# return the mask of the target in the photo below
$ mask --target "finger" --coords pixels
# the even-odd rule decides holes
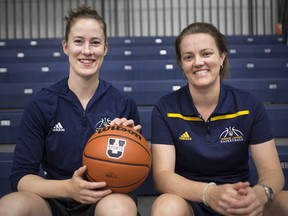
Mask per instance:
[[[86,188],[90,190],[94,190],[101,189],[107,186],[106,182],[100,181],[102,182],[90,182],[86,181],[85,188]]]
[[[230,207],[233,209],[244,209],[242,208],[247,209],[249,207],[253,206],[258,205],[258,200],[252,195],[247,194],[249,195],[245,196],[242,196],[242,199],[238,199],[238,201],[236,201],[230,202]]]
[[[133,127],[134,130],[139,131],[143,128],[142,127],[141,125],[137,125]]]
[[[136,127],[133,119],[126,120],[128,119],[125,118],[116,118],[110,122],[110,125],[122,125],[132,127],[133,129],[138,131],[141,130],[142,126],[140,125],[136,125]]]
[[[109,124],[110,125],[115,125],[117,121],[118,123],[119,119],[120,118],[116,118],[112,120]]]
[[[113,119],[110,123],[110,125],[120,125],[127,121],[127,119],[125,118],[117,118]]]
[[[132,127],[134,130],[139,131],[143,128],[142,127],[139,123],[139,125],[135,125],[134,120],[130,119],[131,120],[125,120],[127,121],[123,122],[123,125],[130,127]]]
[[[246,189],[241,188],[238,190],[238,194],[244,196],[246,196],[248,194],[248,190]]]
[[[123,120],[122,124],[126,126],[134,127],[135,126],[134,121],[135,120],[129,119],[130,120],[124,119]]]
[[[113,192],[109,189],[105,189],[107,190],[91,191],[89,191],[84,195],[81,196],[81,200],[83,204],[93,204],[97,202],[104,197],[112,193]]]
[[[258,209],[251,205],[250,206],[246,206],[241,208],[230,208],[226,209],[226,212],[230,215],[258,215],[259,211]]]
[[[82,177],[85,172],[87,168],[85,164],[84,166],[81,167],[74,172],[74,176],[77,176]]]
[[[233,184],[232,188],[233,186],[233,189],[237,190],[237,191],[241,189],[245,189],[249,187],[250,185],[250,183],[248,182],[239,182],[235,184]]]

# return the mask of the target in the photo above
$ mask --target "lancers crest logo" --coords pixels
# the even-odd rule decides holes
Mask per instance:
[[[229,126],[229,127],[224,130],[221,134],[219,138],[221,143],[222,143],[239,142],[244,140],[244,136],[242,132],[234,127]]]
[[[94,127],[96,132],[102,128],[108,126],[111,121],[109,117],[102,117],[101,120],[96,123]]]
[[[119,159],[123,156],[125,148],[126,142],[126,140],[114,138],[109,138],[108,142],[107,149],[106,153],[109,158]]]

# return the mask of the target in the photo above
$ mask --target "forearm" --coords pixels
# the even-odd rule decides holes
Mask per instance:
[[[264,143],[256,145],[251,145],[250,149],[251,151],[252,157],[256,167],[258,174],[259,179],[258,180],[258,184],[264,184],[272,188],[274,194],[278,194],[282,189],[285,183],[284,176],[280,163],[278,154],[274,140],[271,140]],[[266,159],[269,158],[269,160]]]
[[[28,191],[37,194],[42,197],[45,198],[65,198],[70,197],[69,192],[69,180],[48,180],[36,175],[26,175],[19,181],[18,186],[18,190],[21,191]]]
[[[281,169],[274,169],[276,170],[271,170],[259,176],[258,184],[263,184],[267,185],[272,188],[275,195],[279,193],[283,188],[285,181],[283,173]]]
[[[163,172],[156,174],[154,174],[154,180],[155,186],[158,191],[162,193],[171,193],[176,194],[180,196],[185,199],[198,202],[202,202],[202,196],[204,188],[207,186],[207,183],[198,182],[190,180],[172,172],[164,171]]]

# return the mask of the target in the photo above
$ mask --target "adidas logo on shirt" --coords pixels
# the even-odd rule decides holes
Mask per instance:
[[[192,139],[189,135],[187,131],[183,133],[179,138],[181,140],[192,140]]]
[[[59,122],[54,126],[52,131],[57,132],[64,132],[65,131],[65,127],[64,129],[60,122]]]

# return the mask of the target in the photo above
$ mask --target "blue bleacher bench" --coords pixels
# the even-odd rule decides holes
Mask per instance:
[[[0,145],[3,144],[15,144],[18,133],[19,128],[22,115],[22,110],[6,110],[2,111],[1,109],[0,114]]]
[[[68,61],[50,62],[44,62],[38,61],[33,63],[24,61],[25,62],[0,62],[0,74],[3,73],[15,73],[13,72],[26,73],[28,77],[30,72],[43,72],[43,73],[51,71],[58,72],[64,72],[62,71],[68,72],[69,68],[69,64]]]
[[[124,46],[135,45],[142,45],[146,46],[147,44],[158,45],[174,45],[176,37],[174,36],[139,36],[131,37],[121,36],[119,37],[108,37],[108,44],[112,46],[121,46],[126,45]],[[63,38],[33,38],[31,39],[6,39],[0,40],[0,48],[17,48],[38,47],[57,47],[61,46]],[[284,37],[276,35],[225,35],[228,45],[243,44],[241,45],[249,44],[247,45],[258,44],[280,44],[284,43]]]
[[[22,109],[26,105],[28,101],[30,101],[36,92],[38,92],[44,87],[51,85],[51,83],[23,83],[17,84],[13,83],[5,84],[1,83],[3,84],[0,84],[0,101],[1,101],[0,105],[0,109]]]
[[[288,105],[286,104],[280,104],[268,105],[266,104],[265,106],[267,113],[270,125],[275,137],[284,137],[288,138]]]
[[[228,46],[234,44],[248,45],[263,44],[283,44],[284,42],[284,36],[274,35],[227,35],[225,36],[228,44]]]
[[[128,59],[124,60],[104,61],[102,68],[100,70],[100,77],[105,80],[113,81],[126,80],[158,80],[185,79],[185,77],[182,70],[175,60],[162,59],[160,60],[140,60],[138,59],[134,60]],[[69,65],[67,61],[60,61],[56,62],[32,62],[14,63],[10,62],[0,63],[0,83],[5,83],[10,82],[14,83],[23,82],[49,82],[56,81],[68,75],[69,69]],[[229,78],[235,79],[242,78],[288,78],[288,57],[284,58],[261,58],[251,59],[247,58],[243,59],[230,59],[231,69],[231,74]]]
[[[288,78],[288,56],[287,54],[281,58],[238,58],[230,59],[230,68],[231,74],[230,78],[284,78]]]
[[[100,78],[108,81],[131,80],[147,80],[180,79],[184,79],[185,77],[179,65],[173,60],[125,60],[121,60],[105,61],[104,62],[100,70]],[[60,61],[56,62],[32,62],[14,63],[10,62],[0,63],[0,83],[39,82],[45,82],[56,81],[64,75],[67,76],[69,71],[69,65],[67,61]]]
[[[157,80],[133,80],[115,81],[111,81],[112,85],[122,91],[128,96],[134,99],[138,106],[150,106],[155,104],[159,98],[182,87],[187,84],[187,79],[173,79],[161,80],[155,79]],[[234,87],[248,91],[255,95],[258,99],[264,103],[277,104],[283,104],[288,103],[288,99],[287,95],[288,89],[288,78],[275,78],[273,79],[228,79],[225,83]],[[10,83],[6,84],[2,83],[0,85],[0,108],[4,109],[15,108],[23,108],[28,101],[33,97],[33,94],[39,91],[44,87],[51,85],[52,83],[48,82],[38,83],[33,82],[31,83]]]
[[[0,52],[1,50],[1,49],[14,48],[24,48],[24,49],[33,47],[36,48],[59,48],[61,45],[63,39],[59,38],[35,38],[33,39],[8,39],[0,40]]]
[[[63,50],[58,48],[49,48],[35,49],[29,48],[25,49],[21,48],[23,49],[15,49],[1,50],[0,48],[0,63],[5,63],[10,62],[15,63],[20,62],[18,63],[28,62],[32,63],[37,62],[51,62],[64,61],[68,61],[68,58],[66,54],[64,54]]]
[[[128,97],[131,97],[135,101],[138,106],[151,106],[155,104],[161,97],[167,94],[177,90],[187,84],[187,80],[160,80],[142,81],[138,80],[136,81],[118,81],[112,82],[113,86],[114,86],[125,93]]]
[[[159,44],[155,45],[152,40],[151,43],[144,46],[136,43],[119,45],[113,45],[109,46],[105,61],[122,60],[141,60],[145,59],[150,60],[157,59],[159,60],[164,59],[176,61],[175,43],[167,44]],[[64,54],[62,45],[49,47],[45,46],[13,47],[12,48],[0,46],[0,63],[15,62],[47,62],[68,61],[66,54]],[[228,55],[230,59],[249,58],[283,58],[287,56],[288,52],[288,46],[283,44],[255,44],[251,45],[233,44],[228,47]]]
[[[288,93],[288,78],[273,78],[267,79],[263,78],[255,79],[243,79],[237,78],[239,79],[229,79],[225,81],[227,84],[239,89],[242,89],[250,92],[261,101],[265,103],[283,104],[288,103],[287,91]]]
[[[13,153],[11,152],[0,152],[0,171],[1,169],[0,176],[0,183],[1,181],[0,188],[0,198],[4,195],[11,192],[10,181],[9,177],[10,175],[12,165]]]
[[[288,51],[288,46],[283,44],[258,44],[256,45],[232,45],[228,47],[228,54],[229,58],[276,58],[280,58],[287,57]]]

